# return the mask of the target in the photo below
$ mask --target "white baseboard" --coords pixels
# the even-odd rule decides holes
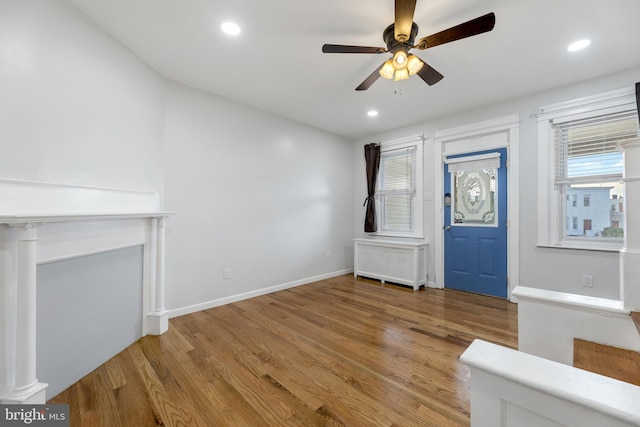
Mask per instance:
[[[169,317],[172,318],[212,308],[251,298],[303,285],[326,279],[343,275],[353,273],[353,268],[328,273],[316,276],[306,278],[282,284],[264,288],[223,298],[213,300],[184,307],[170,310]]]

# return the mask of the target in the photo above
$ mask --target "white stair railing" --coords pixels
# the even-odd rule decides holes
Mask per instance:
[[[476,339],[459,358],[471,368],[471,427],[554,427],[558,426],[593,427],[619,427],[640,426],[640,387],[532,355]]]

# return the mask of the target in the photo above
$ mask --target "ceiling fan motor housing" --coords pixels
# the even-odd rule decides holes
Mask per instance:
[[[418,27],[416,23],[412,23],[411,32],[409,39],[405,42],[401,42],[395,39],[394,30],[395,25],[393,23],[385,29],[383,33],[383,39],[387,47],[387,50],[393,54],[399,50],[403,50],[407,52],[413,44],[418,33]]]

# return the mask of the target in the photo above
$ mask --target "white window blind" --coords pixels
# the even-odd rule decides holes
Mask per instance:
[[[616,147],[618,142],[638,136],[638,117],[635,109],[602,116],[569,121],[553,124],[554,138],[554,144],[555,184],[572,184],[597,180],[604,180],[619,179],[622,175],[622,153],[618,152]]]
[[[459,157],[453,157],[445,159],[445,162],[448,166],[448,172],[455,172],[465,170],[483,169],[492,168],[500,168],[500,153],[490,153],[471,156]]]
[[[382,207],[382,226],[383,230],[411,231],[413,222],[413,201],[416,190],[416,146],[385,151],[381,153],[377,195],[379,196]]]

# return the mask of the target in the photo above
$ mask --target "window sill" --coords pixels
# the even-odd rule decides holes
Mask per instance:
[[[417,239],[424,239],[424,235],[412,234],[408,234],[410,233],[405,234],[386,232],[382,232],[370,233],[366,233],[371,236],[381,237],[396,238]]]
[[[537,244],[536,247],[541,248],[559,249],[582,250],[591,251],[608,252],[612,252],[619,253],[623,246],[621,245],[613,245],[591,244],[570,243],[564,242],[566,243],[546,244]]]

